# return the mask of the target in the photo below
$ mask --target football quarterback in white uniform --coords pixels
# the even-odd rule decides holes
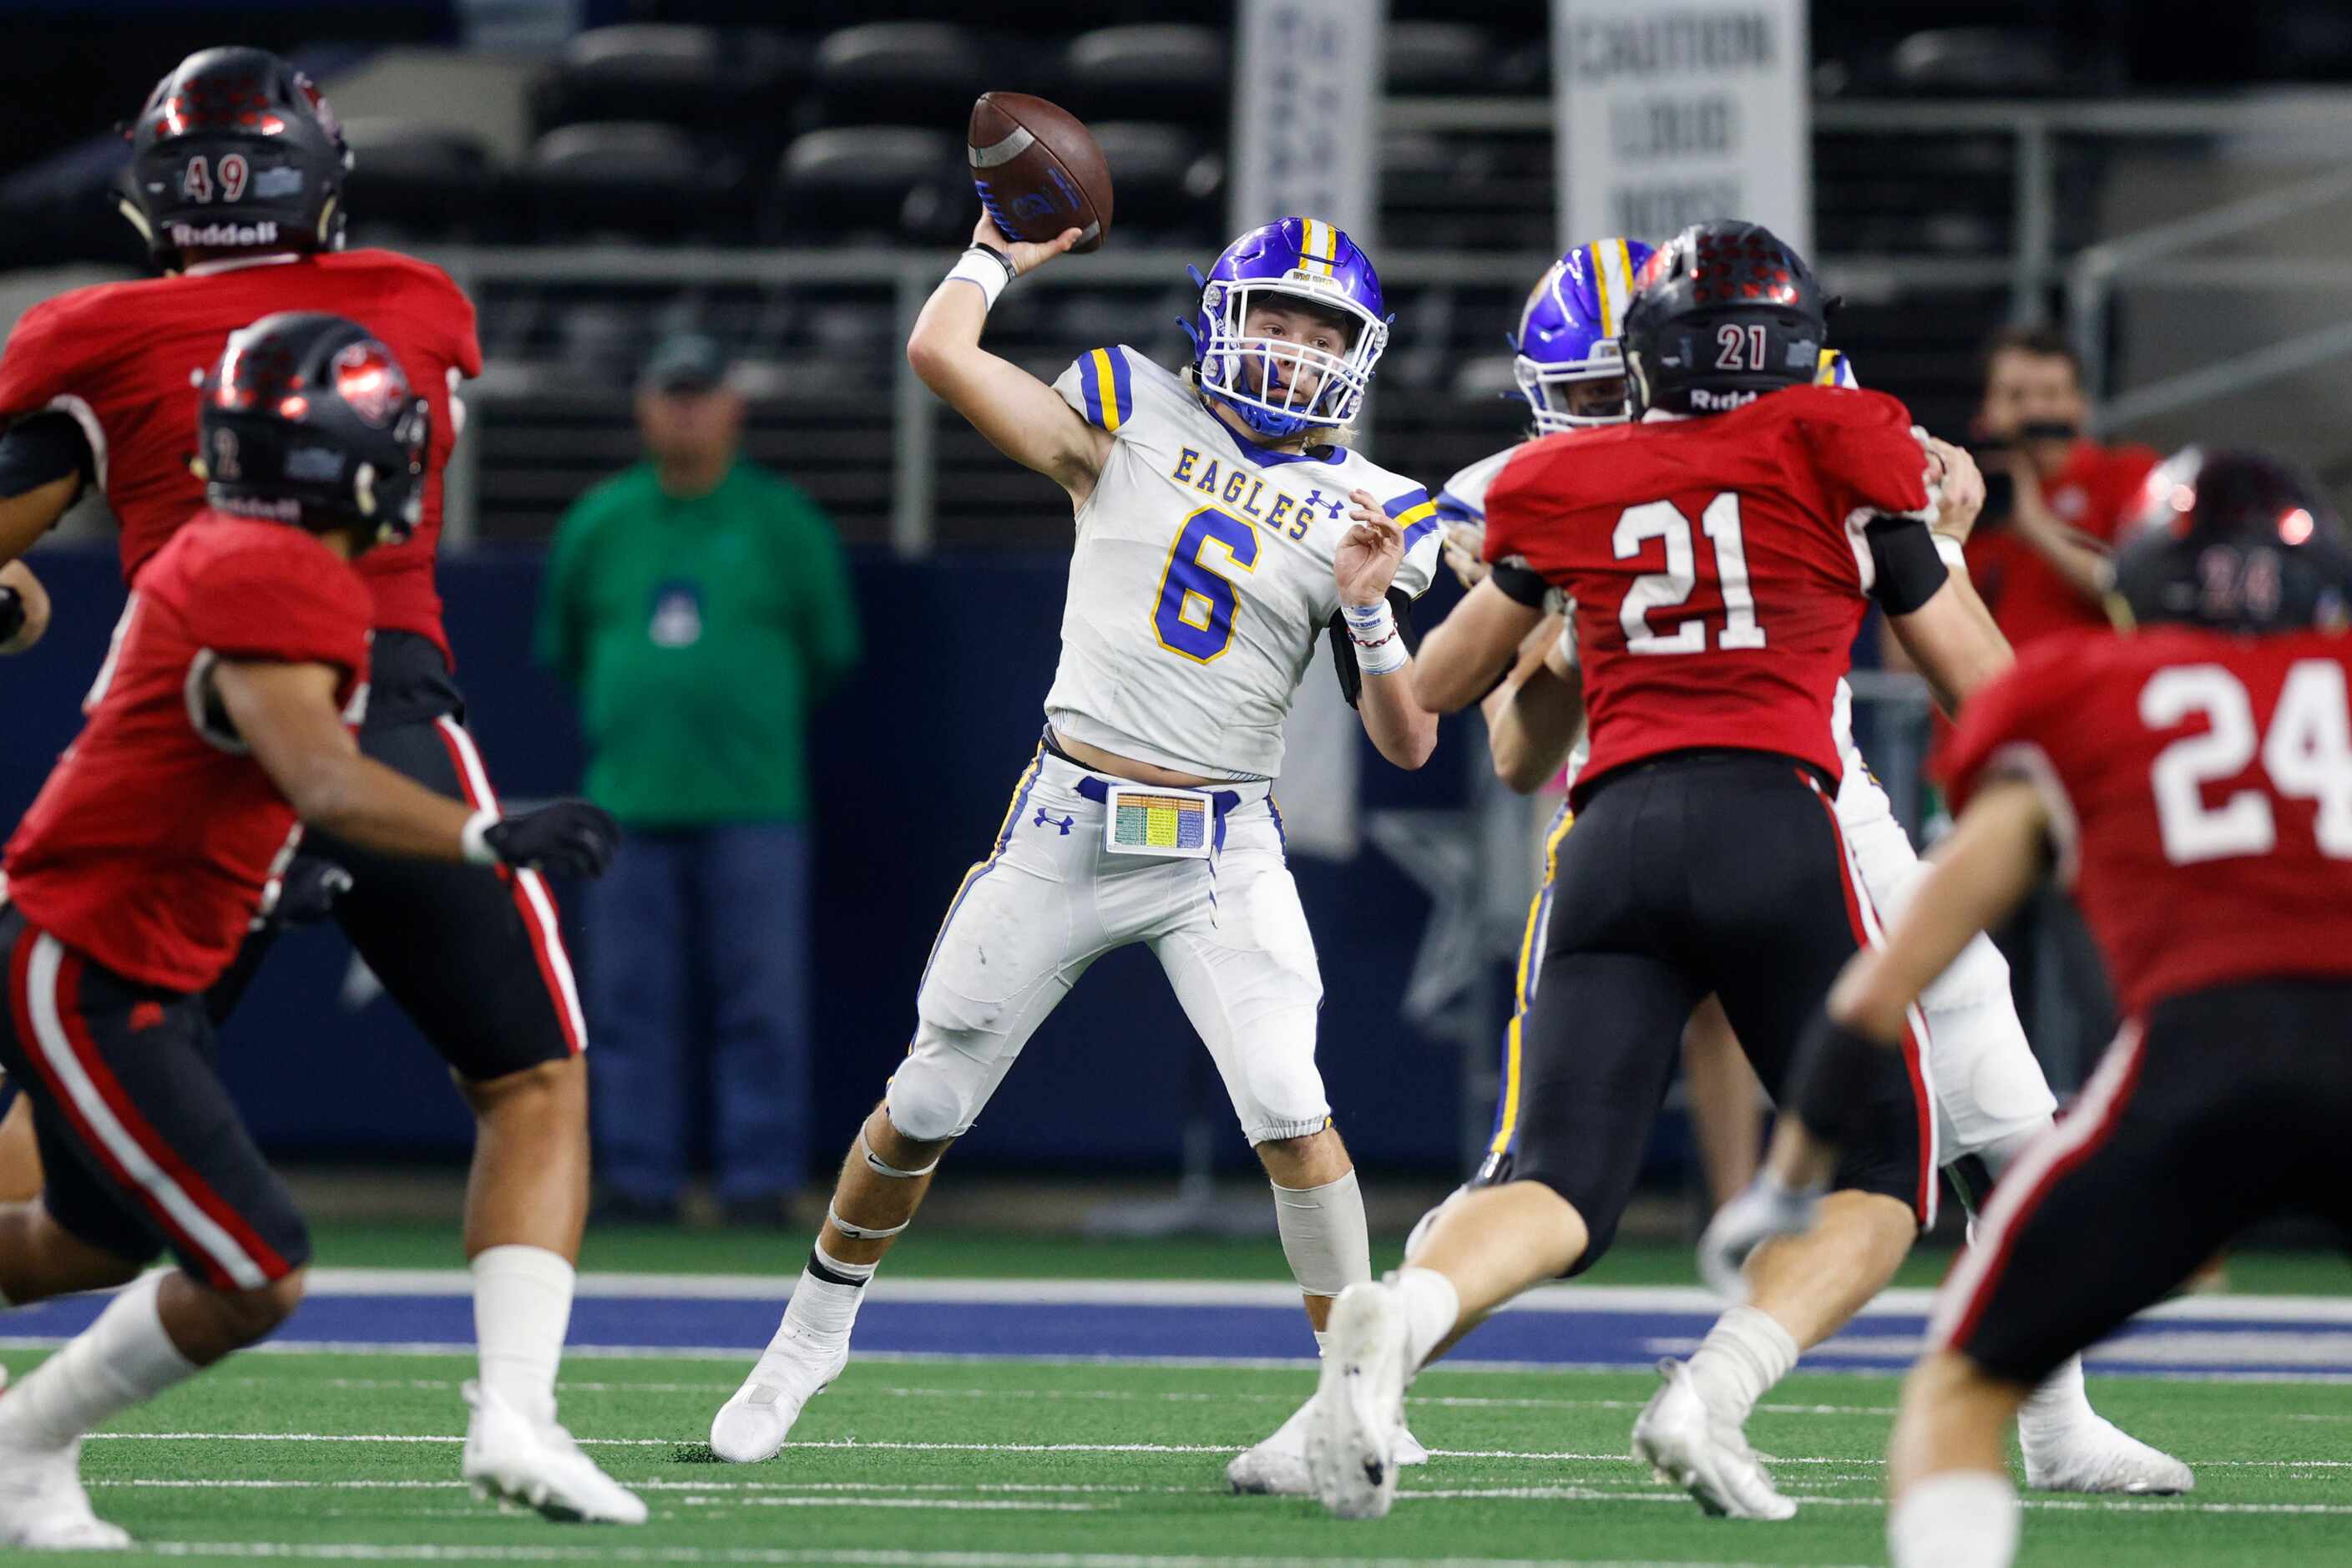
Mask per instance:
[[[907,1228],[943,1152],[972,1124],[1034,1030],[1098,955],[1131,942],[1150,946],[1217,1065],[1242,1127],[1271,1179],[1280,1236],[1318,1339],[1334,1296],[1370,1274],[1363,1205],[1314,1059],[1321,982],[1271,794],[1292,699],[1328,627],[1341,679],[1377,749],[1398,766],[1419,767],[1435,742],[1435,721],[1412,699],[1409,608],[1432,578],[1441,547],[1433,499],[1344,445],[1390,329],[1374,268],[1341,231],[1316,219],[1288,218],[1243,235],[1202,279],[1192,364],[1179,375],[1119,345],[1085,353],[1050,386],[980,346],[988,308],[1013,279],[1066,250],[1077,230],[1048,244],[1012,244],[984,217],[967,253],[925,306],[907,349],[919,375],[1009,457],[1059,481],[1073,499],[1076,525],[1058,670],[1045,702],[1045,730],[987,858],[971,870],[950,904],[921,979],[909,1051],[848,1154],[824,1225],[770,1348],[711,1426],[713,1449],[734,1462],[776,1454],[800,1409],[843,1368],[856,1303],[891,1239]],[[1303,1438],[1290,1428],[1237,1459],[1237,1482],[1304,1471]]]
[[[1899,1253],[1832,1307],[1809,1290],[1784,1326],[1763,1299],[1727,1312],[1687,1364],[1666,1363],[1666,1382],[1634,1427],[1635,1450],[1715,1513],[1785,1519],[1797,1506],[1775,1489],[1740,1430],[1759,1399],[1792,1368],[1802,1348],[1830,1336],[1892,1276]],[[1499,773],[1517,788],[1531,789],[1568,763],[1582,725],[1573,630],[1566,628],[1541,658],[1512,662],[1523,644],[1548,624],[1542,579],[1506,563],[1481,578],[1455,613],[1428,635],[1416,672],[1422,699],[1442,710],[1484,698]],[[2051,1123],[2056,1104],[2025,1037],[2011,995],[2007,963],[1981,933],[1920,999],[1928,1025],[1939,1152],[1948,1167],[1973,1158],[1995,1175]],[[1539,434],[1625,418],[1623,365],[1613,338],[1637,261],[1619,239],[1570,251],[1529,296],[1518,337],[1518,375]],[[2183,1491],[2194,1482],[2186,1467],[2122,1433],[2090,1409],[2078,1359],[2061,1368],[2028,1405],[2019,1423],[2030,1484],[2043,1489],[2087,1491]],[[1832,719],[1843,762],[1835,811],[1872,901],[1885,921],[1894,918],[1927,871],[1851,738],[1851,693],[1841,681]],[[1509,450],[1457,473],[1440,495],[1452,531],[1448,559],[1475,562],[1486,489]],[[1548,836],[1547,879],[1530,910],[1516,1011],[1526,1013],[1553,892],[1549,873],[1570,820],[1565,804]],[[1511,1048],[1484,1179],[1507,1176],[1515,1132],[1517,1050]],[[1961,545],[1974,505],[1948,507],[1937,546],[1956,581],[1966,581]],[[1816,377],[1820,385],[1858,385],[1844,355],[1824,350]],[[1937,442],[1955,472],[1973,466]],[[1430,1225],[1426,1217],[1407,1245],[1408,1260]],[[1972,1206],[1983,1194],[1960,1183]]]

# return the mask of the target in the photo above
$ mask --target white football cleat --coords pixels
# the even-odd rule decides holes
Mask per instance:
[[[720,1459],[732,1463],[756,1463],[775,1457],[804,1406],[841,1374],[848,1356],[846,1338],[832,1348],[787,1328],[772,1342],[745,1382],[714,1415],[709,1433],[710,1447]]]
[[[1235,1457],[1226,1468],[1226,1479],[1234,1493],[1248,1495],[1307,1496],[1314,1491],[1307,1460],[1307,1427],[1312,1400],[1297,1408],[1272,1436]],[[1428,1452],[1408,1430],[1399,1428],[1392,1461],[1401,1468],[1426,1463]]]
[[[1307,1442],[1308,1470],[1315,1493],[1328,1511],[1339,1518],[1381,1518],[1391,1510],[1396,1490],[1399,1441],[1403,1432],[1402,1395],[1408,1378],[1407,1323],[1391,1289],[1378,1282],[1351,1284],[1336,1300],[1329,1321],[1327,1348],[1318,1387],[1307,1408]]]
[[[121,1550],[133,1545],[128,1531],[97,1518],[79,1478],[79,1440],[63,1448],[22,1447],[11,1441],[0,1427],[0,1546],[38,1550]]]
[[[2062,1441],[2028,1444],[2020,1434],[2027,1486],[2032,1489],[2082,1493],[2142,1495],[2173,1495],[2192,1491],[2196,1476],[2187,1464],[2126,1434],[2107,1420],[2095,1417],[2088,1423],[2077,1423]]]
[[[1797,1513],[1797,1503],[1778,1492],[1737,1424],[1721,1419],[1707,1405],[1680,1361],[1668,1359],[1658,1366],[1664,1384],[1637,1419],[1633,1431],[1633,1456],[1650,1464],[1659,1479],[1685,1489],[1709,1516],[1785,1521]]]
[[[468,1380],[462,1392],[473,1413],[463,1451],[461,1476],[485,1501],[494,1497],[530,1508],[550,1519],[562,1521],[641,1524],[648,1518],[646,1503],[602,1472],[560,1424],[534,1424],[495,1391]]]

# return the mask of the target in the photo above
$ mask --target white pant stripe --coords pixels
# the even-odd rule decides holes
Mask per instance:
[[[539,872],[523,868],[513,875],[529,916],[538,928],[535,942],[553,978],[567,1018],[570,1036],[584,1050],[587,1039],[587,1029],[575,980],[560,931],[554,908]],[[497,810],[496,797],[471,737],[463,726],[446,715],[437,720],[460,762],[469,799],[481,807]]]
[[[37,1047],[84,1121],[94,1131],[113,1160],[163,1209],[179,1233],[242,1289],[260,1289],[268,1284],[268,1277],[243,1247],[154,1162],[116,1116],[89,1077],[68,1037],[58,1004],[57,986],[65,951],[55,937],[38,934],[27,967],[28,1007]]]
[[[1971,1242],[1937,1297],[1929,1326],[1929,1343],[1944,1347],[1980,1295],[1993,1281],[1996,1267],[2007,1249],[2010,1233],[2021,1214],[2038,1204],[2056,1168],[2085,1145],[2106,1135],[2119,1108],[2122,1086],[2134,1076],[2143,1040],[2139,1024],[2127,1022],[2091,1078],[2074,1111],[2032,1143],[2012,1167],[2001,1173]]]

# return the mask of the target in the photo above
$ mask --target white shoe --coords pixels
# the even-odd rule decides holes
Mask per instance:
[[[461,1474],[480,1499],[499,1498],[530,1507],[552,1521],[641,1525],[648,1513],[643,1500],[611,1479],[582,1451],[568,1431],[556,1423],[534,1424],[497,1392],[468,1380],[462,1392],[473,1412],[463,1452]]]
[[[1312,1400],[1297,1408],[1272,1436],[1234,1458],[1224,1474],[1234,1493],[1248,1495],[1307,1496],[1314,1491],[1307,1459],[1307,1428]],[[1410,1432],[1400,1427],[1396,1436],[1393,1461],[1399,1468],[1426,1463],[1428,1452]]]
[[[1797,1503],[1777,1492],[1738,1425],[1720,1418],[1707,1405],[1679,1361],[1668,1359],[1658,1366],[1664,1384],[1637,1419],[1633,1431],[1633,1456],[1650,1464],[1659,1479],[1685,1488],[1709,1516],[1784,1521],[1797,1514]]]
[[[63,1448],[19,1447],[0,1434],[0,1546],[43,1550],[120,1550],[133,1545],[128,1531],[97,1518],[79,1478],[79,1440]]]
[[[1407,1327],[1392,1291],[1383,1284],[1366,1282],[1349,1286],[1334,1303],[1318,1389],[1308,1405],[1307,1427],[1307,1463],[1314,1492],[1329,1512],[1339,1518],[1381,1518],[1391,1508],[1396,1489],[1398,1440],[1402,1432],[1402,1394],[1407,1382]]]
[[[2142,1495],[2171,1495],[2192,1491],[2195,1475],[2187,1464],[2129,1436],[2103,1417],[2076,1424],[2062,1441],[2028,1444],[2021,1435],[2027,1487],[2036,1489],[2068,1492]]]
[[[848,1357],[846,1338],[834,1348],[786,1328],[762,1354],[747,1380],[713,1417],[709,1442],[719,1459],[733,1463],[755,1463],[775,1457],[806,1404],[839,1376]]]

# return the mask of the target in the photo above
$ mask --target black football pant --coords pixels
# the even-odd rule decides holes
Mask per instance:
[[[1480,1181],[1534,1180],[1549,1186],[1580,1211],[1591,1241],[1571,1273],[1588,1268],[1609,1248],[1639,1172],[1655,1117],[1677,1068],[1683,1028],[1698,1000],[1715,992],[1765,1089],[1780,1099],[1802,1029],[1841,969],[1875,931],[1875,916],[1834,814],[1834,787],[1792,758],[1758,752],[1697,751],[1672,754],[1611,773],[1591,790],[1555,849],[1557,869],[1533,991],[1516,1029],[1503,1099],[1502,1152],[1488,1161]],[[1834,1185],[1889,1195],[1909,1205],[1923,1226],[1933,1223],[1937,1178],[1923,1028],[1915,1018],[1912,1036],[1864,1092],[1874,1107],[1873,1140],[1843,1155]]]
[[[334,903],[334,917],[362,960],[457,1075],[480,1083],[575,1055],[585,1048],[586,1030],[552,893],[539,873],[379,856],[321,833],[305,836],[302,850],[345,867],[354,882]],[[485,807],[497,804],[488,775],[462,720],[463,701],[436,646],[415,634],[379,630],[373,641],[369,712],[359,737],[362,752],[440,794]],[[266,952],[267,932],[257,935],[211,999],[214,1018],[224,1018]]]
[[[2315,1214],[2352,1236],[2352,1170],[2345,1154],[2346,1129],[2352,1126],[2352,983],[2277,980],[2210,988],[2166,1000],[2123,1027],[2072,1110],[2004,1174],[1979,1222],[1975,1241],[1941,1289],[1930,1342],[1960,1352],[1988,1373],[2030,1386],[2166,1296],[2248,1226],[2284,1210]]]
[[[290,1195],[259,1152],[215,1070],[215,1037],[200,996],[161,990],[121,977],[39,931],[12,908],[0,910],[0,962],[5,962],[8,1006],[0,1021],[0,1066],[31,1103],[45,1175],[44,1204],[59,1226],[79,1239],[134,1264],[145,1264],[167,1249],[188,1273],[220,1290],[258,1290],[304,1265],[311,1255],[306,1226]]]

